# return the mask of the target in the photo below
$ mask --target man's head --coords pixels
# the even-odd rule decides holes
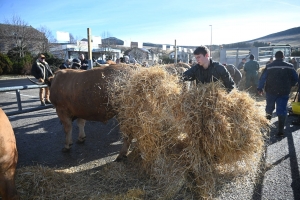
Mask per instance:
[[[246,62],[246,58],[242,58],[242,62],[245,63]]]
[[[73,59],[66,59],[66,63],[69,64],[71,64],[72,60]]]
[[[199,48],[198,46],[194,52],[194,55],[198,64],[202,66],[206,66],[208,67],[209,63],[208,65],[209,61],[210,53],[209,49],[205,46],[199,46]]]
[[[81,60],[84,60],[85,57],[84,54],[81,54],[80,57]]]
[[[277,51],[275,54],[275,58],[278,59],[283,59],[284,57],[283,52],[281,51]]]
[[[39,54],[39,59],[42,63],[43,62],[45,61],[45,56],[43,54]]]
[[[253,54],[252,53],[249,57],[249,59],[254,60],[254,58],[255,58]]]
[[[296,62],[296,59],[293,57],[291,60],[293,63]]]

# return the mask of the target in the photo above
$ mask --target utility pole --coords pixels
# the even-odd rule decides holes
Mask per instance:
[[[88,66],[89,64],[88,69],[92,69],[93,68],[92,53],[92,47],[91,42],[92,38],[91,33],[91,29],[89,28],[87,28],[88,42]]]
[[[211,52],[212,44],[212,25],[208,25],[211,27],[211,36],[210,49],[210,56],[212,59],[212,50]]]
[[[174,63],[177,64],[177,50],[176,39],[175,41],[175,58]]]

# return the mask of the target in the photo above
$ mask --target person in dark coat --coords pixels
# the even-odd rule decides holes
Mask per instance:
[[[89,66],[88,64],[88,60],[86,59],[85,58],[84,54],[81,54],[79,58],[81,66],[80,69],[85,70],[87,70]]]
[[[250,59],[249,61],[245,63],[244,68],[246,79],[245,88],[248,89],[251,87],[255,89],[256,87],[257,89],[258,79],[258,72],[260,67],[259,63],[255,60],[254,59],[254,55],[251,54],[249,58]]]
[[[31,73],[38,81],[42,83],[46,83],[49,82],[49,78],[53,76],[53,73],[47,62],[45,60],[45,56],[42,54],[40,54],[38,58],[33,64],[31,69]],[[51,104],[49,97],[50,97],[50,92],[49,87],[45,87],[47,88],[40,88],[40,92],[39,95],[42,107],[43,106],[45,106],[45,104]]]
[[[287,105],[289,98],[289,96],[292,86],[295,86],[298,80],[298,76],[292,64],[283,61],[284,55],[282,51],[277,51],[275,54],[275,60],[271,63],[267,65],[262,74],[259,80],[259,83],[257,88],[258,94],[262,95],[264,87],[266,94],[266,116],[269,121],[272,117],[272,114],[275,108],[276,103],[276,113],[278,117],[278,131],[277,136],[284,136],[284,130],[285,122],[287,114]]]
[[[205,46],[199,46],[194,52],[194,54],[198,64],[195,65],[183,73],[183,80],[186,81],[191,81],[196,80],[196,84],[200,83],[208,83],[212,82],[221,81],[227,90],[230,91],[234,88],[234,82],[230,74],[226,68],[221,63],[214,61],[210,58],[210,53],[209,49]]]
[[[242,58],[242,60],[239,64],[237,68],[238,70],[242,70],[243,69],[246,62],[246,58]]]
[[[59,68],[62,69],[67,69],[71,68],[69,59],[66,59],[64,63],[61,64]]]
[[[74,69],[80,69],[81,67],[81,62],[78,58],[74,58],[72,61],[72,65],[71,68]]]
[[[298,64],[295,58],[292,58],[290,62],[292,64],[293,64],[295,70],[297,71],[298,67]]]

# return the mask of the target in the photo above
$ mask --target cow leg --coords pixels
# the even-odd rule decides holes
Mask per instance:
[[[86,137],[84,129],[85,124],[86,120],[79,118],[77,118],[77,125],[79,129],[79,134],[77,142],[79,144],[81,144],[85,142]]]
[[[14,177],[15,175],[15,167],[11,167],[11,169],[10,169],[5,172],[0,172],[0,193],[2,197],[3,200],[8,199],[15,200],[19,199],[15,185]]]
[[[131,144],[132,138],[130,137],[124,137],[123,140],[123,144],[119,154],[115,161],[118,162],[119,162],[127,158],[127,156],[128,150]]]
[[[65,145],[63,149],[61,150],[64,152],[69,152],[72,144],[73,144],[72,139],[72,118],[64,114],[64,112],[59,109],[57,109],[57,114],[60,119],[64,129],[65,135]]]
[[[63,121],[62,122],[64,127],[65,137],[66,141],[65,139],[65,145],[63,149],[62,150],[63,152],[67,152],[71,150],[70,149],[73,143],[72,138],[72,122],[71,118],[68,118]]]

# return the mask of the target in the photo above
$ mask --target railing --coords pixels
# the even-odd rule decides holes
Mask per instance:
[[[25,109],[22,108],[22,104],[21,99],[20,90],[31,89],[42,88],[49,87],[46,85],[26,85],[22,86],[6,87],[0,87],[0,92],[15,91],[16,91],[17,102],[18,106],[18,111],[16,111],[6,112],[7,117],[8,116],[20,114],[30,112],[36,111],[44,109],[53,108],[53,105],[40,106],[31,108]]]

